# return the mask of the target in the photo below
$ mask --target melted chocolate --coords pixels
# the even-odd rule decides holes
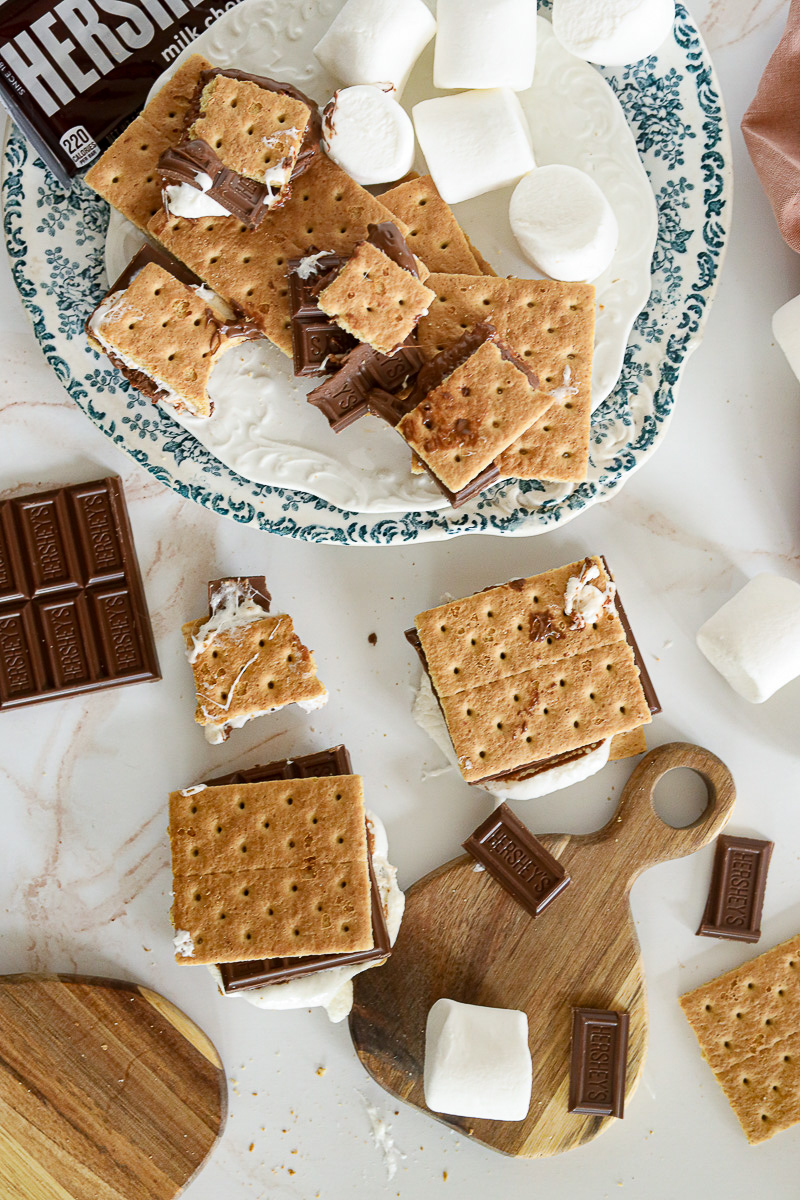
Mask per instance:
[[[370,223],[368,227],[368,233],[367,242],[377,248],[397,265],[411,274],[416,278],[420,278],[415,257],[404,238],[395,224],[391,222],[382,222],[378,224]]]

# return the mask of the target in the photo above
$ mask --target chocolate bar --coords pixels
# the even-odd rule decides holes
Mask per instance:
[[[216,594],[224,583],[234,582],[245,588],[249,589],[254,602],[260,606],[269,613],[271,602],[271,596],[267,588],[265,575],[259,577],[230,577],[209,581],[208,586],[208,593],[209,613],[213,615],[213,601]],[[244,782],[242,779],[236,782]]]
[[[562,866],[515,815],[506,804],[502,804],[463,842],[463,847],[533,917],[537,917],[570,884],[570,877]]]
[[[306,258],[289,260],[288,273],[290,296],[290,311],[294,372],[295,376],[317,376],[336,370],[331,357],[345,354],[356,347],[357,340],[341,328],[320,310],[315,297],[316,286],[322,277],[344,264],[346,258],[332,254],[318,254],[310,250]]]
[[[121,483],[116,477],[100,480],[0,502],[0,710],[119,685],[161,678]]]
[[[158,167],[164,186],[186,184],[196,188],[198,175],[207,175],[212,181],[205,194],[250,228],[255,229],[271,209],[281,205],[288,196],[288,187],[282,196],[269,184],[247,177],[226,166],[208,143],[198,138],[187,139],[163,152],[159,159]],[[185,128],[189,130],[201,114],[200,100],[204,89],[213,78],[219,76],[254,84],[268,91],[289,96],[309,107],[310,119],[290,180],[298,178],[310,165],[319,148],[321,132],[321,117],[314,101],[292,85],[233,69],[213,68],[200,75],[195,95],[186,117]],[[165,199],[165,210],[170,211]]]
[[[577,1007],[573,1011],[570,1083],[568,1107],[569,1112],[589,1115],[623,1117],[625,1092],[629,1022],[629,1013]]]
[[[369,223],[367,241],[378,249],[399,266],[419,279],[419,272],[416,259],[407,242],[394,223],[388,221],[377,224]]]
[[[410,340],[391,355],[385,355],[364,344],[359,345],[347,354],[334,374],[307,394],[307,401],[322,411],[334,432],[340,432],[369,411],[371,393],[377,389],[390,394],[399,391],[410,377],[418,371],[424,360],[414,341]]]
[[[697,931],[697,935],[754,943],[760,939],[761,933],[760,923],[765,893],[767,874],[774,845],[769,841],[722,834],[717,840],[709,894],[701,922]]]
[[[342,954],[308,955],[301,958],[278,958],[219,964],[224,993],[232,993],[282,982],[332,968],[382,961],[392,952],[377,880],[372,865],[372,854],[368,854],[374,946],[368,950]],[[208,781],[209,786],[261,782],[284,779],[320,777],[353,774],[349,753],[342,744],[330,749],[292,759],[279,760],[269,764],[241,770]]]
[[[98,0],[8,0],[0,6],[0,98],[12,117],[56,177],[66,186],[116,138],[126,120],[144,104],[152,84],[197,36],[240,0],[131,0],[121,5]]]

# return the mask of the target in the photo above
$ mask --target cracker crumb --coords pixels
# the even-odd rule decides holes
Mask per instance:
[[[377,635],[374,631],[368,635],[368,640],[369,644],[375,646],[377,643]]]
[[[317,1068],[316,1073],[319,1076],[323,1076],[326,1072],[326,1067],[322,1066],[321,1066]]]

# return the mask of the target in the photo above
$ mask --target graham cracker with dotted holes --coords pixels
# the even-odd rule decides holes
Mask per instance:
[[[307,105],[287,95],[270,91],[250,81],[241,81],[225,76],[214,76],[204,87],[200,97],[200,114],[188,131],[188,139],[201,139],[213,149],[222,163],[239,174],[262,183],[269,180],[270,172],[285,166],[285,178],[277,181],[279,185],[287,182],[295,165],[311,114]]]
[[[420,320],[418,330],[420,348],[428,359],[458,339],[464,331],[480,321],[490,320],[500,336],[538,375],[543,398],[551,400],[543,414],[496,460],[502,477],[533,478],[567,482],[587,477],[591,408],[591,385],[595,316],[595,290],[592,285],[544,280],[501,279],[497,277],[431,274],[427,284],[437,292],[427,315]]]
[[[472,480],[527,428],[540,410],[542,402],[536,403],[537,390],[526,373],[506,357],[494,340],[485,342],[400,421],[397,428],[408,444],[427,464],[448,489],[456,493]]]
[[[217,633],[207,648],[192,663],[197,701],[195,721],[202,726],[222,727],[237,719],[256,716],[268,710],[299,702],[323,700],[328,693],[317,676],[313,653],[299,639],[289,615],[269,615],[265,613],[264,618]],[[185,624],[182,629],[188,650],[193,647],[193,637],[209,619],[204,617]]]
[[[180,141],[201,73],[211,68],[211,64],[200,55],[192,55],[181,66],[124,132],[87,172],[84,182],[144,232],[150,219],[162,208],[161,181],[156,165],[162,153]]]
[[[367,241],[359,245],[334,279],[317,294],[317,302],[320,309],[348,333],[382,353],[391,354],[413,331],[422,315],[428,308],[435,294],[409,271],[400,266],[381,250]]]
[[[465,780],[473,782],[634,729],[652,720],[632,651],[615,608],[604,609],[593,624],[583,623],[563,613],[567,580],[580,575],[586,564],[584,560],[522,580],[516,580],[417,615],[416,628]],[[603,592],[610,581],[600,558],[589,560],[600,572],[591,584]]]
[[[284,206],[270,211],[256,230],[250,231],[234,217],[215,217],[192,222],[159,212],[151,219],[147,231],[217,292],[253,320],[286,356],[292,356],[292,349],[287,264],[290,259],[304,257],[312,246],[346,257],[367,237],[369,224],[392,220],[403,235],[407,228],[376,199],[347,175],[322,152],[301,176]]]
[[[699,1042],[702,1055],[711,1068],[750,1143],[760,1143],[800,1121],[800,933],[754,959],[681,997],[679,1002]]]
[[[452,211],[440,195],[430,174],[411,179],[381,194],[380,201],[408,226],[407,240],[411,248],[426,264],[432,272],[473,275],[486,274]]]
[[[148,262],[125,290],[116,294],[119,298],[101,321],[97,330],[111,349],[131,360],[138,369],[176,393],[180,400],[167,396],[158,398],[178,411],[185,411],[202,418],[210,416],[212,407],[207,388],[212,369],[223,353],[244,339],[220,331],[218,321],[224,319],[193,291],[157,264]],[[89,333],[89,341],[98,350],[106,352],[106,347]],[[130,373],[122,364],[123,373]]]
[[[208,787],[189,795],[179,791],[170,795],[170,835],[174,880],[173,925],[189,933],[194,947],[192,956],[175,955],[178,963],[199,964],[356,951],[373,947],[370,890],[362,781],[359,776],[348,775]]]

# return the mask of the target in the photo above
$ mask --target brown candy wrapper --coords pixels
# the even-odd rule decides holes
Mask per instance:
[[[792,249],[800,254],[800,0],[792,0],[785,31],[764,72],[754,99],[743,117],[742,130],[749,153],[772,208],[782,236]]]

